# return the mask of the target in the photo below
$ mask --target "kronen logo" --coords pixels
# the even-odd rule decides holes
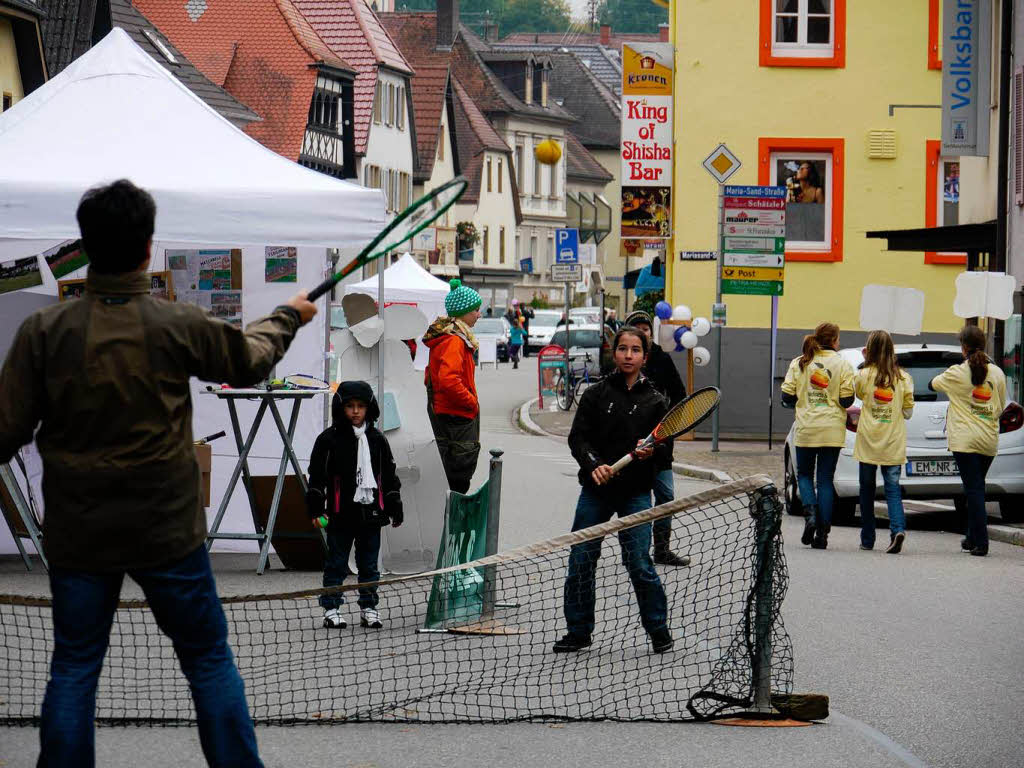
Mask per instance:
[[[659,75],[644,73],[639,74],[628,74],[628,81],[629,85],[648,84],[653,84],[666,86],[669,83],[666,77]]]

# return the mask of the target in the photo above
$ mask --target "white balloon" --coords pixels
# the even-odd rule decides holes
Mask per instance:
[[[704,317],[698,317],[693,320],[692,329],[696,335],[701,337],[706,335],[710,332],[711,326],[710,321]]]
[[[687,305],[679,305],[674,308],[671,319],[686,322],[692,319],[692,311]]]
[[[711,356],[709,350],[701,346],[693,348],[693,354],[694,364],[699,367],[705,366],[710,362]]]
[[[684,348],[691,349],[697,345],[698,341],[697,335],[692,331],[687,331],[682,334],[680,342]]]

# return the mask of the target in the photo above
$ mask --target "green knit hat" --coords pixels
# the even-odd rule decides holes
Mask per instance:
[[[462,284],[460,279],[451,279],[450,284],[451,289],[445,300],[445,308],[448,315],[455,318],[477,309],[482,305],[482,299],[478,292],[471,288]]]

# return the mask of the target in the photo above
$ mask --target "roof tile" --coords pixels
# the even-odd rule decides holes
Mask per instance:
[[[608,172],[571,132],[566,132],[566,178],[602,184],[606,184],[614,180],[613,176]]]

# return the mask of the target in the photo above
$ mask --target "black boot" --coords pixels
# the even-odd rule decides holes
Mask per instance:
[[[802,545],[811,545],[815,533],[817,509],[813,504],[805,508],[805,524],[801,539]]]
[[[818,525],[815,529],[814,536],[811,545],[812,548],[822,550],[827,549],[828,541],[828,537],[831,525]]]
[[[655,528],[653,535],[654,543],[654,562],[659,565],[678,566],[688,566],[690,563],[690,558],[686,556],[681,556],[671,552],[670,545],[671,527],[663,529]]]

